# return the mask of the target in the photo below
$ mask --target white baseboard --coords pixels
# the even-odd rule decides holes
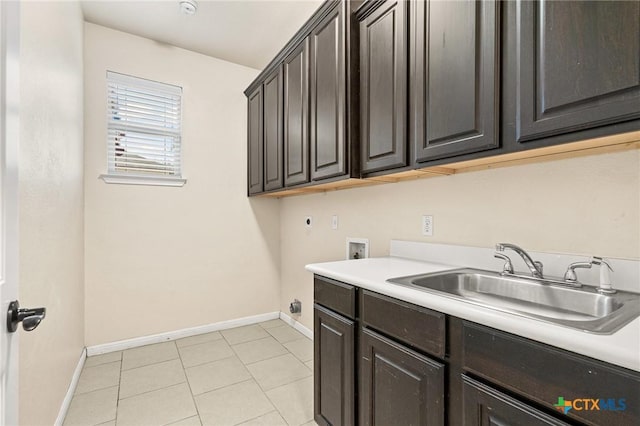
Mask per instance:
[[[87,356],[97,355],[158,343],[164,342],[206,333],[257,323],[279,318],[280,312],[271,312],[263,314],[220,322],[206,325],[189,328],[163,333],[135,338],[87,347]]]
[[[296,329],[310,339],[313,340],[313,331],[283,312],[280,312],[280,319]]]
[[[87,349],[85,348],[82,352],[79,359],[70,384],[68,388],[67,392],[60,408],[57,418],[55,422],[55,426],[62,426],[68,411],[74,394],[79,380],[80,375],[84,366],[87,354]]]

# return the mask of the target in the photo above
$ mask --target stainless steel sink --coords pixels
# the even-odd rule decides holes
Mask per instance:
[[[592,287],[571,288],[549,284],[541,280],[501,275],[495,272],[473,269],[460,269],[458,270],[396,278],[387,280],[392,283],[403,285],[488,308],[511,313],[593,333],[611,334],[640,315],[640,294],[622,291],[609,295],[600,294]]]

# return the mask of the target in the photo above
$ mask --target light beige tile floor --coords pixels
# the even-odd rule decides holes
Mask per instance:
[[[230,329],[88,358],[86,362],[64,424],[85,426],[108,425],[158,426],[163,425],[185,426],[200,425],[226,426],[241,425],[288,426],[313,425],[313,385],[312,370],[313,346],[310,340],[281,320],[272,320],[263,323]]]

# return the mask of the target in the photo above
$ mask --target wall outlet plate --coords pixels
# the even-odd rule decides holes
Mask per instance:
[[[361,259],[369,257],[369,240],[365,238],[354,238],[348,237],[346,241],[346,259]]]
[[[425,236],[433,236],[433,216],[431,215],[423,215],[422,218],[422,235]]]
[[[333,215],[331,221],[331,227],[333,230],[337,230],[338,228],[338,215]]]

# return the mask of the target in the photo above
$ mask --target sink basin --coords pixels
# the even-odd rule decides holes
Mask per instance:
[[[403,285],[488,308],[511,313],[593,333],[611,334],[640,315],[640,294],[622,291],[609,295],[599,294],[594,287],[586,286],[575,288],[552,285],[539,280],[520,277],[506,276],[494,272],[467,268],[463,269],[396,278],[387,280],[392,283]]]

